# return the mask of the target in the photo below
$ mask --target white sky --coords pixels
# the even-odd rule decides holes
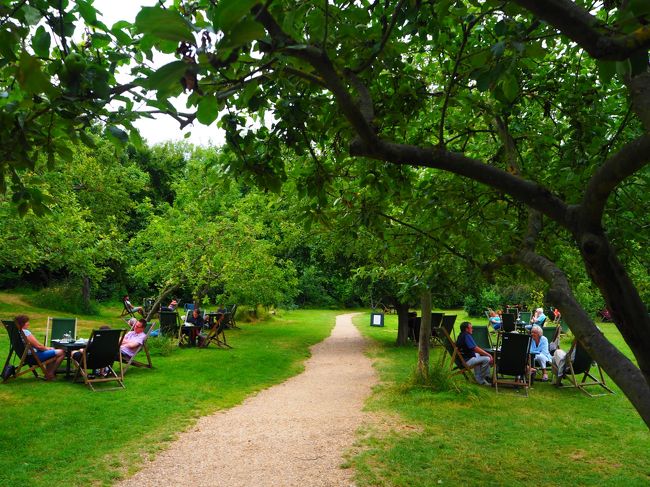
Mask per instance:
[[[208,127],[197,122],[188,126],[181,132],[178,122],[170,117],[159,115],[155,120],[143,119],[135,123],[141,134],[150,144],[154,144],[169,141],[186,140],[196,145],[224,145],[224,134],[222,130],[217,128],[215,123]],[[125,20],[132,22],[142,6],[155,6],[158,2],[154,0],[94,0],[94,6],[102,15],[103,22],[110,27],[119,20]],[[174,103],[180,111],[185,111],[185,100]],[[187,132],[192,133],[188,139],[183,138]]]

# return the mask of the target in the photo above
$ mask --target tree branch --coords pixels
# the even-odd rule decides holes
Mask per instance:
[[[460,176],[467,177],[509,194],[519,201],[541,212],[565,227],[570,228],[571,221],[567,218],[567,204],[551,193],[548,189],[533,182],[521,178],[493,166],[457,153],[438,148],[423,148],[411,145],[392,143],[380,140],[373,144],[368,144],[357,138],[351,145],[350,152],[352,156],[363,156],[396,164],[435,168],[445,170]]]
[[[650,25],[645,25],[628,35],[618,35],[607,33],[608,27],[587,11],[568,0],[513,0],[519,5],[550,24],[581,46],[595,59],[617,61],[624,60],[636,53],[644,51],[650,48]]]
[[[588,219],[591,225],[600,226],[602,216],[608,198],[611,193],[622,181],[650,163],[650,135],[644,135],[626,145],[601,165],[592,176],[587,186],[580,210],[582,217]]]

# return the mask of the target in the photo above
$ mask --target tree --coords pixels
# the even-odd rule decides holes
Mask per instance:
[[[648,90],[648,26],[644,25],[645,4],[630,2],[609,12],[601,5],[592,13],[567,0],[540,2],[521,0],[512,2],[426,2],[351,3],[275,2],[269,5],[255,2],[198,2],[180,13],[198,29],[210,27],[224,36],[184,40],[185,73],[195,74],[190,104],[196,104],[199,121],[213,122],[222,108],[229,111],[221,120],[231,149],[240,157],[229,164],[232,171],[248,171],[262,184],[274,189],[286,177],[281,157],[281,144],[294,151],[311,169],[304,170],[316,184],[306,190],[318,206],[332,179],[354,168],[377,168],[384,175],[403,165],[447,171],[494,188],[530,209],[528,237],[511,239],[512,251],[497,261],[526,266],[549,283],[548,295],[561,309],[580,340],[627,395],[646,422],[650,425],[650,319],[638,292],[619,259],[603,226],[609,197],[630,178],[644,175],[650,153]],[[606,340],[574,298],[566,275],[550,260],[536,251],[535,238],[546,218],[569,233],[591,279],[598,286],[638,364],[638,368]],[[181,16],[176,10],[143,9],[135,25],[146,35],[155,35],[152,19],[164,16],[171,20]],[[271,126],[251,127],[246,115],[259,119],[271,109],[277,122]],[[320,156],[327,151],[337,163],[327,166]],[[598,130],[584,123],[599,119],[607,122]],[[617,70],[626,88],[611,77]],[[574,94],[564,101],[556,94]],[[170,80],[162,93],[176,82]],[[561,178],[561,169],[571,173]]]
[[[192,159],[188,164],[186,178],[177,184],[174,205],[161,215],[153,217],[146,228],[134,239],[132,245],[139,260],[132,267],[132,274],[145,283],[164,289],[179,285],[189,290],[198,303],[209,294],[219,302],[227,301],[268,306],[290,302],[295,293],[296,277],[292,263],[276,257],[274,242],[270,239],[263,221],[269,203],[267,198],[256,192],[241,193],[238,185],[215,184],[215,169],[204,159],[205,151],[195,151]]]

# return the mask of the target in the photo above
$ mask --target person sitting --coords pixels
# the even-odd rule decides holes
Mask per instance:
[[[474,372],[477,384],[492,385],[490,366],[493,362],[493,356],[481,348],[477,346],[472,336],[473,327],[471,323],[466,321],[460,324],[460,330],[461,332],[456,340],[456,344],[463,358],[468,366],[474,366]]]
[[[143,318],[144,316],[144,309],[143,307],[139,307],[133,306],[129,299],[129,295],[125,295],[123,298],[124,305],[127,311],[132,314],[139,313]]]
[[[531,317],[529,325],[525,325],[526,330],[530,331],[534,325],[540,326],[541,328],[546,320],[546,316],[544,313],[542,308],[537,308],[534,313]]]
[[[203,316],[198,308],[193,308],[191,315],[186,318],[185,325],[193,325],[193,327],[188,329],[184,329],[183,333],[187,334],[189,337],[190,344],[194,346],[196,343],[197,337],[205,324]]]
[[[34,336],[29,329],[30,324],[29,317],[25,315],[19,315],[14,318],[15,325],[23,332],[25,338],[34,351],[37,358],[42,362],[51,359],[52,357],[56,357],[56,359],[46,365],[46,372],[45,379],[49,381],[54,380],[55,378],[56,371],[63,360],[65,356],[64,350],[46,346],[40,343]]]
[[[530,349],[530,354],[534,354],[534,365],[539,367],[542,372],[542,381],[545,382],[549,380],[546,370],[549,363],[551,362],[552,358],[549,351],[549,346],[548,339],[543,334],[542,328],[538,325],[533,325],[531,329],[531,337],[532,337]],[[533,368],[531,372],[537,372]]]
[[[198,345],[200,347],[206,346],[206,341],[212,332],[216,334],[222,325],[225,315],[224,313],[218,312],[209,316],[213,319],[212,320],[208,319],[208,322],[204,324],[209,328],[205,332],[201,332],[197,335]]]
[[[146,333],[144,332],[147,323],[145,319],[143,318],[137,320],[132,330],[126,333],[121,343],[120,351],[123,357],[129,360],[138,352],[143,345],[147,337]]]
[[[178,301],[176,299],[172,299],[168,306],[164,307],[161,308],[162,311],[175,311],[178,305]]]
[[[489,322],[492,326],[494,330],[498,330],[501,329],[502,325],[502,319],[498,312],[493,311],[489,311]]]
[[[560,322],[561,318],[561,313],[558,308],[553,308],[553,313],[554,317],[553,321],[556,323]]]

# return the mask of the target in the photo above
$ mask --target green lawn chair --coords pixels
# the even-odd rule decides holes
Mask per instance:
[[[48,317],[46,328],[45,344],[51,347],[51,341],[61,339],[65,333],[69,333],[73,339],[76,338],[77,328],[77,318]]]
[[[476,325],[472,327],[473,329],[472,336],[477,346],[486,351],[492,353],[493,349],[490,338],[488,328],[487,326],[480,326]]]
[[[73,381],[74,383],[81,377],[86,385],[93,391],[100,390],[110,390],[114,389],[125,388],[123,380],[123,370],[122,357],[120,353],[120,346],[126,330],[118,329],[100,329],[98,330],[93,330],[86,346],[79,354],[73,354],[76,371]],[[95,384],[110,382],[115,380],[118,384],[118,387],[96,389]],[[116,361],[120,363],[119,374],[113,367]],[[93,375],[93,371],[104,371],[103,375]]]
[[[40,378],[37,371],[38,369],[42,370],[43,376],[47,375],[46,366],[57,358],[53,357],[45,361],[41,361],[36,354],[33,348],[27,340],[22,330],[18,328],[13,320],[1,320],[8,334],[10,346],[9,354],[5,362],[5,366],[9,365],[12,355],[15,354],[19,359],[19,363],[15,368],[12,374],[3,379],[3,383],[7,382],[11,377],[16,378],[31,371],[36,378]]]

